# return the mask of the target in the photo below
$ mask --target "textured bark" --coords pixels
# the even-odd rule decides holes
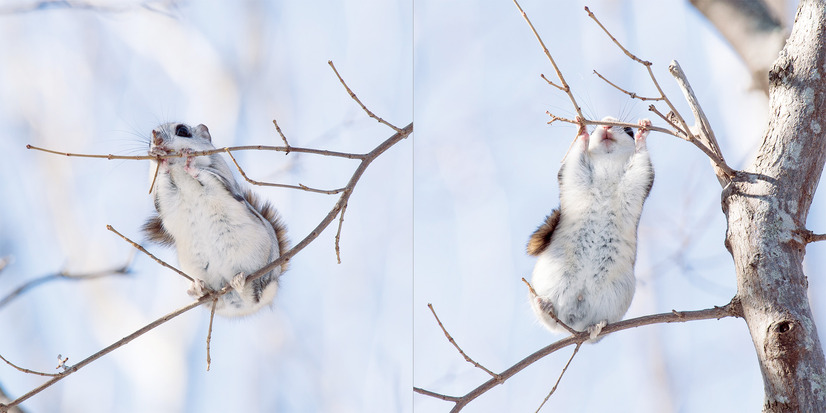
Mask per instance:
[[[737,273],[738,294],[759,360],[765,388],[764,412],[826,412],[826,364],[807,296],[808,283],[802,267],[806,244],[805,225],[809,208],[823,169],[826,156],[826,52],[826,5],[823,1],[803,0],[800,4],[791,36],[769,74],[770,120],[757,156],[753,163],[737,176],[723,191],[723,207],[728,223],[726,245],[733,256]]]
[[[769,88],[768,73],[771,66],[783,46],[788,34],[777,19],[773,17],[770,6],[761,0],[691,0],[692,4],[717,28],[740,56],[752,74],[753,86],[767,94]]]

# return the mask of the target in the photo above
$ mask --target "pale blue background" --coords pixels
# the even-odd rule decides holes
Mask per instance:
[[[207,124],[217,145],[282,144],[271,122],[275,117],[293,145],[364,153],[394,133],[367,117],[345,91],[326,62],[332,59],[343,77],[371,110],[401,127],[412,121],[412,4],[408,1],[358,1],[309,2],[220,1],[148,2],[162,13],[138,7],[136,1],[103,2],[123,11],[48,10],[0,16],[0,176],[0,255],[13,255],[14,263],[0,274],[0,296],[28,279],[61,269],[82,273],[122,264],[133,248],[105,229],[107,223],[134,239],[140,239],[139,227],[151,211],[147,162],[70,159],[25,150],[26,143],[67,151],[124,154],[145,154],[150,130],[163,120]],[[412,375],[412,142],[409,138],[391,149],[369,168],[349,202],[341,240],[342,265],[336,264],[333,242],[336,223],[293,260],[273,308],[242,320],[215,319],[212,341],[212,368],[206,373],[207,310],[196,309],[160,327],[48,389],[23,405],[32,412],[266,412],[350,412],[411,410]],[[59,352],[75,363],[160,316],[188,303],[186,280],[139,255],[132,275],[78,283],[56,282],[39,287],[0,310],[0,354],[32,369],[54,371]],[[344,186],[358,162],[305,155],[242,152],[236,155],[254,179],[329,188]],[[295,243],[308,234],[333,205],[337,197],[280,189],[257,189],[280,209]],[[0,382],[11,395],[21,395],[45,380],[0,365]],[[174,263],[174,252],[156,246],[149,248]]]
[[[392,148],[367,171],[351,199],[342,234],[342,265],[335,264],[332,227],[293,260],[273,309],[242,320],[215,320],[211,372],[205,372],[206,311],[193,310],[96,362],[23,404],[32,411],[72,412],[219,411],[353,412],[448,411],[451,404],[411,393],[413,385],[453,395],[463,394],[489,378],[463,360],[442,334],[426,306],[430,302],[468,355],[498,372],[558,338],[534,321],[520,278],[529,276],[534,261],[523,252],[527,237],[558,202],[556,172],[575,130],[569,125],[547,125],[546,110],[571,117],[568,98],[538,77],[554,72],[512,1],[376,1],[150,3],[155,12],[130,1],[105,3],[116,10],[93,11],[54,9],[8,15],[11,4],[0,7],[0,82],[0,195],[0,256],[12,255],[15,262],[0,274],[0,296],[25,281],[61,269],[80,273],[122,264],[132,248],[104,228],[107,223],[135,239],[150,210],[147,162],[68,159],[25,150],[26,143],[79,152],[142,154],[147,134],[157,123],[171,120],[208,124],[217,145],[281,144],[270,121],[275,117],[294,145],[365,152],[392,133],[367,117],[346,94],[325,62],[331,59],[364,102],[379,115],[402,127],[415,118],[416,136]],[[582,349],[544,411],[698,412],[759,410],[764,394],[751,338],[741,319],[644,327],[619,333]],[[725,225],[719,202],[720,188],[705,157],[689,143],[654,133],[648,138],[657,177],[640,226],[637,293],[627,317],[726,304],[735,292],[733,265],[723,245]],[[132,275],[78,283],[57,282],[37,288],[0,310],[0,353],[27,367],[51,371],[60,352],[74,363],[188,301],[185,281],[140,255]],[[680,61],[701,100],[731,165],[740,168],[750,160],[766,124],[767,98],[751,89],[748,74],[733,51],[687,2],[593,0],[587,4],[628,48],[654,64],[655,73],[679,109],[689,113],[666,69],[672,58]],[[647,103],[633,102],[594,77],[593,68],[639,94],[655,93],[643,68],[624,57],[582,10],[584,2],[523,1],[523,5],[560,65],[588,115],[648,118]],[[237,156],[253,178],[331,188],[342,186],[357,163],[330,158],[247,152]],[[551,387],[571,351],[566,349],[533,365],[469,405],[467,412],[534,411]],[[332,206],[335,197],[277,189],[257,189],[280,208],[294,242],[303,238]],[[809,245],[805,262],[816,321],[825,320],[822,244]],[[13,396],[22,394],[43,381],[0,364],[0,382]],[[808,228],[826,233],[822,190],[812,206]],[[175,262],[173,251],[152,247],[161,257]]]

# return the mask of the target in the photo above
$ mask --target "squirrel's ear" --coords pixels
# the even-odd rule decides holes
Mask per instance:
[[[200,124],[195,127],[194,131],[196,136],[200,137],[207,140],[211,142],[211,136],[207,127],[208,126],[202,125],[204,124]]]

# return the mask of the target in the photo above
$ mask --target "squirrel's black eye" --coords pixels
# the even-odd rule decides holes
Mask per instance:
[[[634,134],[633,133],[633,129],[630,127],[624,127],[623,129],[625,133],[627,133],[629,136],[633,138]]]
[[[176,136],[190,138],[192,137],[191,133],[189,129],[186,125],[180,124],[176,126],[175,133]]]

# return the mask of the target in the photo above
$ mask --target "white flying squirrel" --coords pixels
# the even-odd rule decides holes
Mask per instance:
[[[163,244],[175,246],[182,271],[194,278],[188,293],[197,299],[211,290],[219,290],[229,283],[233,289],[221,296],[216,305],[216,312],[225,316],[240,316],[250,314],[271,303],[276,295],[280,274],[288,268],[285,263],[252,282],[246,282],[246,276],[276,260],[287,248],[286,230],[275,209],[270,204],[260,201],[251,191],[242,189],[233,176],[232,172],[219,153],[206,156],[190,156],[153,160],[150,177],[154,183],[151,194],[158,214],[149,218],[143,228],[149,240]],[[203,124],[195,127],[179,123],[165,123],[152,130],[149,155],[183,154],[214,149],[208,129]]]
[[[646,140],[651,123],[648,119],[638,121],[639,129],[635,135],[630,127],[600,125],[589,135],[580,118],[580,125],[577,137],[558,174],[560,198],[560,207],[552,212],[530,238],[527,247],[528,254],[538,256],[531,282],[536,295],[531,294],[531,305],[539,320],[551,331],[565,331],[548,313],[553,313],[561,322],[578,331],[589,331],[594,340],[605,325],[620,320],[630,306],[635,289],[634,267],[636,256],[637,230],[644,202],[653,184],[654,173],[646,145]],[[601,121],[618,122],[615,118],[607,117]]]

